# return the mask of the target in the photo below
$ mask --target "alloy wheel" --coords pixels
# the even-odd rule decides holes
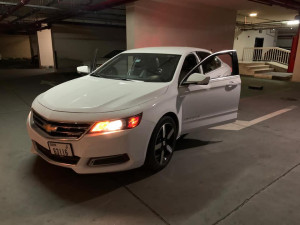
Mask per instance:
[[[164,123],[161,127],[157,135],[155,142],[155,146],[154,150],[155,156],[155,160],[161,165],[168,163],[168,162],[171,157],[174,150],[175,134],[175,128],[173,124],[169,123]]]

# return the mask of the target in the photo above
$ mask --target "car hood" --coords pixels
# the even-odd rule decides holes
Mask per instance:
[[[127,109],[138,105],[158,97],[166,92],[168,87],[168,83],[155,83],[136,81],[126,81],[109,79],[94,77],[89,75],[84,77],[69,81],[54,87],[40,95],[37,99],[38,102],[45,107],[54,111],[69,112],[109,112]]]

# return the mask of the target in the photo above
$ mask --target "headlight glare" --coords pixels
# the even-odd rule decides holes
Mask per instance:
[[[129,117],[124,119],[114,120],[108,121],[110,120],[97,122],[91,127],[90,133],[95,133],[112,132],[126,129],[130,129],[134,128],[138,126],[140,122],[142,117],[142,113],[135,116]]]
[[[104,121],[95,123],[91,130],[92,133],[97,132],[107,132],[120,130],[122,128],[123,124],[121,120],[116,120],[114,121]]]
[[[107,130],[110,131],[114,131],[122,129],[123,125],[123,124],[122,120],[118,120],[110,122],[107,126]]]

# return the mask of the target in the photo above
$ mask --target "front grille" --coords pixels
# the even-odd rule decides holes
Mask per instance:
[[[89,128],[92,125],[88,124],[70,123],[64,123],[51,121],[47,120],[35,112],[33,110],[33,120],[34,124],[47,134],[51,136],[63,138],[78,138],[82,136]]]
[[[75,156],[60,156],[51,154],[50,150],[46,148],[45,148],[36,142],[35,143],[36,147],[38,152],[42,153],[44,155],[48,158],[52,160],[57,162],[69,164],[76,165],[78,162],[80,158],[81,157]]]

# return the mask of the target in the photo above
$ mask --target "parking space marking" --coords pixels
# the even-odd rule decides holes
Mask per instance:
[[[211,129],[219,130],[223,130],[238,131],[254,125],[261,122],[269,119],[287,112],[297,108],[297,106],[291,106],[274,112],[258,118],[254,119],[250,121],[246,121],[238,120],[236,122],[210,128]]]

